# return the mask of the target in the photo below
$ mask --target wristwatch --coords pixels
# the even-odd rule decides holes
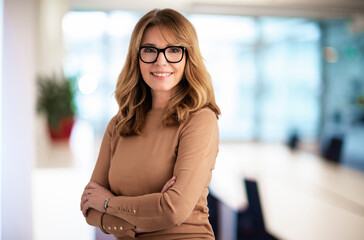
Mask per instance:
[[[104,211],[105,213],[108,207],[108,204],[111,198],[109,198],[105,200],[104,205]]]

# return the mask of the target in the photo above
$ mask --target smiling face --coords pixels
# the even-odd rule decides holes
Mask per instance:
[[[186,58],[184,53],[183,59],[177,63],[169,63],[166,59],[162,51],[158,56],[157,60],[153,63],[144,63],[139,57],[139,64],[141,73],[144,81],[151,89],[153,100],[158,97],[161,96],[168,100],[172,96],[174,87],[180,82],[183,76],[186,63]],[[141,47],[148,46],[157,47],[155,48],[163,49],[169,46],[168,42],[164,39],[171,40],[174,38],[166,31],[163,37],[158,27],[153,26],[146,30],[142,38]]]

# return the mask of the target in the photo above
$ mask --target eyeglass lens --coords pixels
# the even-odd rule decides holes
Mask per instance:
[[[182,60],[183,54],[183,48],[181,47],[177,47],[171,46],[164,49],[158,49],[154,47],[142,47],[140,50],[140,54],[141,60],[147,63],[152,63],[156,61],[160,52],[163,52],[165,57],[167,61],[172,63],[176,63]]]

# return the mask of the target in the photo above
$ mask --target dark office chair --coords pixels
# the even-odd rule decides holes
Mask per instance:
[[[260,199],[259,195],[257,182],[250,180],[245,179],[244,181],[246,189],[248,201],[248,208],[244,211],[238,213],[238,227],[237,240],[272,240],[277,239],[268,233],[267,233],[265,228],[263,215],[261,207]]]
[[[248,206],[246,210],[239,212],[234,211],[237,216],[237,222],[231,223],[232,224],[236,224],[237,231],[236,236],[237,240],[276,240],[278,239],[266,232],[260,201],[257,183],[254,181],[245,179],[244,182],[247,194],[248,200]],[[219,218],[222,218],[219,215],[219,200],[215,198],[211,193],[208,197],[208,203],[210,211],[210,215],[209,219],[215,234],[217,240],[219,240],[219,232],[221,226],[219,226]],[[220,239],[220,240],[224,240],[224,236]]]
[[[209,209],[209,220],[214,232],[216,238],[218,238],[219,234],[218,223],[219,216],[218,211],[218,201],[211,193],[207,196],[207,200]]]
[[[341,154],[343,146],[343,141],[344,141],[342,136],[333,136],[329,141],[329,143],[326,150],[324,154],[324,157],[331,161],[339,163],[341,159]]]

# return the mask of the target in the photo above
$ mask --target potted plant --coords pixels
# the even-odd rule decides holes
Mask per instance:
[[[38,90],[37,109],[39,113],[45,114],[48,125],[48,131],[53,141],[68,141],[75,121],[75,114],[76,110],[75,103],[76,83],[77,77],[64,77],[66,76],[57,77],[55,74],[51,77],[38,77],[37,82]]]

